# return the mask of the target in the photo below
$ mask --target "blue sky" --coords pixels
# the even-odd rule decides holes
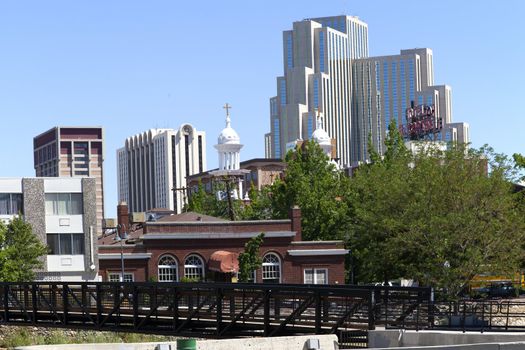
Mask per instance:
[[[0,176],[34,176],[32,146],[34,136],[56,125],[104,125],[106,138],[105,165],[106,216],[114,215],[117,201],[115,151],[123,145],[126,137],[154,127],[177,127],[185,121],[207,132],[208,168],[216,167],[217,161],[213,145],[224,124],[224,102],[232,104],[232,125],[239,133],[243,144],[242,159],[264,156],[263,134],[269,130],[269,97],[276,95],[275,78],[282,73],[281,31],[291,28],[292,22],[306,18],[341,14],[356,15],[368,23],[370,56],[396,54],[401,48],[430,47],[434,52],[435,84],[451,84],[453,91],[453,119],[470,123],[473,146],[489,144],[502,153],[525,152],[522,102],[525,96],[525,1],[460,1],[322,0],[208,1],[192,2],[186,1],[82,0],[0,0],[0,118],[2,129],[0,140]]]

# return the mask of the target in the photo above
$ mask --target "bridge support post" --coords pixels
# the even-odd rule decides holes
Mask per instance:
[[[319,291],[316,291],[315,298],[315,334],[320,334],[321,332],[322,318],[322,299],[321,295]]]
[[[223,304],[223,290],[222,288],[218,288],[217,293],[216,305],[217,314],[216,335],[220,336],[222,330],[223,314],[223,307],[222,302]]]
[[[269,290],[265,290],[264,301],[264,335],[265,337],[269,336],[270,332],[270,303],[271,291]]]
[[[375,300],[375,293],[374,289],[371,289],[369,294],[368,305],[368,329],[371,330],[375,330],[375,309],[376,305]]]
[[[9,320],[9,291],[10,285],[8,284],[4,284],[4,321],[6,324]]]
[[[31,286],[32,304],[32,321],[33,325],[36,325],[37,321],[37,313],[38,309],[37,298],[37,286],[34,282]]]
[[[180,300],[178,288],[175,287],[173,291],[174,300],[173,303],[173,314],[172,316],[173,320],[172,327],[173,331],[177,330],[179,326],[179,304]]]
[[[64,284],[62,286],[62,294],[63,314],[63,324],[66,325],[68,324],[68,305],[69,307],[68,298],[68,285]]]
[[[97,324],[97,329],[101,329],[102,319],[102,289],[101,284],[96,284],[96,300],[97,318],[96,316]]]
[[[137,286],[135,283],[133,286],[132,293],[133,313],[133,326],[134,330],[138,330],[139,318],[139,307],[138,303],[139,299],[138,298],[138,293]]]

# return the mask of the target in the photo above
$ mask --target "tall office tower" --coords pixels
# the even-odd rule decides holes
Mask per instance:
[[[104,216],[104,185],[103,176],[104,146],[103,127],[59,127],[57,126],[35,137],[33,141],[34,145],[34,166],[37,177],[93,177],[96,181],[96,231],[99,236],[102,232],[102,223]]]
[[[355,60],[352,65],[353,79],[352,113],[353,117],[352,140],[352,159],[353,163],[366,160],[368,156],[367,141],[370,135],[378,153],[384,152],[384,141],[391,121],[395,120],[397,125],[403,130],[409,130],[411,126],[407,117],[407,110],[413,106],[431,106],[435,115],[437,130],[442,130],[429,135],[434,140],[468,142],[468,124],[458,123],[451,127],[446,126],[452,122],[451,89],[448,85],[434,85],[433,61],[432,50],[427,48],[418,49],[402,50],[399,55],[372,57]]]
[[[152,129],[126,139],[124,147],[117,150],[118,183],[118,192],[119,200],[127,203],[131,212],[142,212],[156,208],[167,208],[180,214],[186,202],[186,177],[206,170],[206,146],[205,133],[197,130],[189,124],[182,124],[178,130],[168,129]]]
[[[344,16],[333,16],[300,21],[293,24],[293,29],[283,32],[284,75],[277,78],[277,96],[270,98],[271,132],[265,135],[265,149],[266,157],[283,158],[288,147],[293,146],[297,141],[310,139],[316,127],[316,115],[322,117],[324,130],[326,130],[331,138],[336,139],[337,157],[342,165],[349,165],[351,160],[350,150],[352,121],[351,112],[351,60],[368,57],[368,25],[356,17]]]

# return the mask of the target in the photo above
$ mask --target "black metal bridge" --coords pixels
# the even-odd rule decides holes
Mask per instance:
[[[432,322],[429,311],[432,306],[431,288],[414,288],[341,286],[208,283],[187,283],[43,282],[39,283],[0,283],[0,321],[4,323],[136,332],[218,338],[246,336],[273,336],[299,334],[338,334],[343,337],[363,334],[355,331],[373,329],[378,325],[389,327],[418,328]]]

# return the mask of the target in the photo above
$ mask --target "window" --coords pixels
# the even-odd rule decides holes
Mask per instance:
[[[50,249],[49,255],[84,255],[84,234],[70,234],[62,233],[60,234],[52,233],[47,235],[47,244]]]
[[[195,255],[191,255],[186,258],[185,262],[184,271],[184,277],[191,280],[204,280],[205,275],[204,274],[204,265],[203,260],[199,256]]]
[[[280,81],[280,96],[281,106],[285,106],[287,103],[287,93],[286,80],[282,79]]]
[[[321,32],[319,34],[319,70],[322,72],[326,71],[325,70],[324,51],[325,51],[324,46],[324,34],[325,33]]]
[[[320,269],[312,268],[310,269],[304,269],[304,283],[307,284],[327,284],[328,282],[328,273],[327,269]]]
[[[109,273],[108,274],[108,281],[111,282],[120,282],[122,274],[117,272],[111,272]],[[124,276],[124,278],[123,282],[132,282],[134,281],[134,277],[133,273],[126,273],[125,271]]]
[[[276,159],[281,157],[280,142],[280,125],[278,117],[273,120],[274,126],[274,135],[273,139],[274,143],[274,149]]]
[[[16,193],[0,193],[0,215],[14,215],[18,214],[22,212],[22,194]]]
[[[292,33],[290,32],[288,33],[287,34],[287,66],[288,68],[292,68],[293,66],[293,48]]]
[[[80,215],[83,213],[82,206],[82,193],[45,193],[46,209],[46,215]]]
[[[269,253],[264,256],[262,266],[262,275],[263,283],[280,283],[281,277],[281,265],[279,257],[273,253]]]
[[[174,282],[178,281],[178,267],[176,259],[170,255],[164,255],[159,259],[158,270],[158,282]]]

